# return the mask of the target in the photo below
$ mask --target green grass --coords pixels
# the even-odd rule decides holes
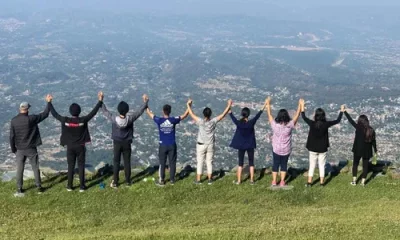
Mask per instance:
[[[0,183],[0,239],[159,239],[398,239],[400,235],[400,183],[387,177],[376,177],[364,188],[360,186],[349,186],[350,175],[344,174],[336,177],[324,188],[316,186],[306,190],[304,186],[305,179],[301,176],[290,183],[295,189],[288,191],[269,191],[270,176],[265,176],[252,187],[246,182],[239,186],[231,184],[235,176],[226,176],[209,186],[205,184],[198,186],[193,185],[192,175],[172,186],[161,188],[155,186],[153,182],[139,182],[128,188],[123,185],[117,190],[107,188],[103,191],[96,185],[84,193],[65,191],[65,181],[59,182],[63,177],[54,178],[43,186],[53,186],[42,195],[37,195],[35,189],[28,190],[24,198],[13,197],[15,182]],[[32,186],[33,182],[29,180],[24,186]],[[106,179],[107,185],[111,179]]]

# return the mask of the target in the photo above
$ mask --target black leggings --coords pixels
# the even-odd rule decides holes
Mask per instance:
[[[361,177],[365,179],[367,177],[368,173],[368,171],[369,159],[367,159],[363,158],[360,156],[354,156],[353,165],[352,171],[353,177],[357,177],[357,174],[358,166],[360,162],[361,158],[362,158],[362,161],[363,169]]]
[[[254,149],[246,149],[244,150],[238,150],[238,156],[239,164],[237,164],[241,167],[243,167],[244,163],[244,158],[246,150],[247,152],[249,162],[249,166],[254,167]]]

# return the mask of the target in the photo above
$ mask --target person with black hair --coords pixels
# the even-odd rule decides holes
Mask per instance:
[[[12,119],[10,125],[10,145],[12,153],[16,154],[16,163],[17,167],[16,176],[17,192],[13,195],[16,197],[24,197],[23,182],[23,176],[26,159],[29,159],[35,179],[35,183],[40,195],[44,190],[42,187],[41,182],[39,164],[39,157],[37,149],[38,146],[42,145],[42,142],[39,129],[38,124],[45,120],[49,115],[50,110],[49,106],[52,100],[52,96],[47,94],[46,99],[47,104],[44,111],[39,114],[29,114],[29,110],[31,106],[28,102],[22,102],[19,107],[19,114]]]
[[[191,105],[192,105],[192,101],[190,98],[187,103],[187,107],[190,115],[199,127],[196,147],[197,161],[197,173],[196,180],[193,182],[196,184],[201,184],[201,177],[203,170],[202,170],[204,162],[206,162],[207,168],[208,184],[211,185],[212,183],[212,164],[214,155],[215,135],[215,131],[217,123],[224,119],[231,107],[232,103],[231,99],[228,100],[227,105],[223,113],[214,118],[211,118],[212,114],[212,110],[208,107],[204,108],[203,113],[204,119],[197,116],[193,113]]]
[[[129,105],[125,101],[121,101],[118,105],[117,108],[119,115],[114,115],[108,111],[105,104],[102,105],[102,110],[104,115],[108,120],[112,122],[112,133],[111,137],[113,141],[114,156],[113,161],[113,179],[110,185],[111,188],[117,188],[119,183],[119,173],[121,158],[121,154],[123,157],[124,163],[125,181],[129,187],[131,184],[131,159],[132,147],[134,128],[134,123],[144,112],[148,105],[149,99],[145,93],[142,97],[144,103],[141,106],[138,111],[133,112],[129,112]]]
[[[175,129],[177,124],[178,124],[188,116],[189,110],[187,109],[183,115],[176,117],[170,117],[171,111],[171,106],[167,104],[163,106],[163,116],[161,117],[155,116],[149,108],[147,108],[147,113],[150,118],[157,124],[159,131],[159,160],[160,164],[159,169],[159,178],[156,182],[156,185],[161,187],[165,185],[165,171],[167,159],[169,163],[170,177],[170,184],[174,186],[175,180],[176,167],[177,155],[177,149],[175,133]]]
[[[244,158],[246,151],[248,156],[250,171],[250,184],[253,185],[254,183],[254,152],[256,148],[256,144],[255,131],[254,127],[264,110],[266,106],[267,101],[265,101],[264,105],[254,118],[249,119],[250,113],[250,109],[246,107],[241,110],[241,119],[239,120],[234,116],[231,110],[229,110],[229,114],[233,122],[237,126],[232,140],[229,146],[238,150],[238,162],[237,177],[237,181],[234,181],[234,184],[241,184],[241,176],[244,163]]]
[[[336,120],[331,121],[327,121],[325,111],[321,108],[316,108],[314,116],[314,120],[307,118],[305,114],[305,103],[303,99],[301,101],[301,114],[303,119],[310,127],[308,136],[306,146],[309,152],[309,160],[310,162],[306,187],[311,187],[314,173],[317,162],[318,162],[320,179],[320,186],[324,186],[325,172],[325,167],[328,149],[330,147],[329,138],[329,128],[337,124],[339,124],[342,118],[344,110],[344,105],[341,106],[339,115]]]
[[[297,110],[292,120],[286,109],[280,109],[276,118],[273,117],[271,111],[271,99],[269,96],[266,103],[267,105],[267,113],[270,124],[273,132],[272,141],[273,153],[272,182],[271,186],[277,186],[277,177],[279,169],[280,171],[280,187],[284,187],[286,185],[285,180],[286,177],[288,160],[292,150],[292,131],[297,123],[300,113],[300,100],[299,102]]]
[[[50,104],[50,111],[54,118],[61,122],[61,129],[60,146],[66,146],[67,150],[67,161],[68,165],[67,184],[67,191],[73,191],[73,179],[76,162],[78,162],[78,168],[80,184],[80,192],[83,192],[87,189],[85,183],[86,144],[92,141],[88,129],[88,122],[95,116],[102,105],[104,96],[102,92],[98,92],[98,103],[88,115],[84,116],[79,116],[81,112],[81,108],[78,104],[74,103],[70,105],[69,111],[72,117],[63,116],[59,115],[51,103]]]
[[[353,177],[351,185],[356,185],[358,165],[359,165],[361,159],[362,159],[363,167],[361,178],[361,186],[365,186],[365,182],[368,174],[368,167],[370,158],[374,155],[373,151],[378,152],[376,141],[376,134],[374,129],[370,125],[369,118],[365,115],[360,115],[356,123],[345,109],[344,113],[350,124],[356,129],[354,141],[352,151],[354,155],[352,173]]]

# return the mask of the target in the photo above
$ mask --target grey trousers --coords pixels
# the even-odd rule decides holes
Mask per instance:
[[[36,148],[30,148],[32,149],[17,150],[16,155],[17,172],[16,174],[17,188],[22,188],[23,184],[23,176],[26,159],[28,158],[32,167],[32,170],[34,174],[35,179],[35,183],[37,187],[41,187],[41,182],[39,166],[39,162],[38,153]]]

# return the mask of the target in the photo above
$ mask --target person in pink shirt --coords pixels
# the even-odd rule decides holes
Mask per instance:
[[[291,119],[287,110],[285,109],[280,109],[275,120],[271,113],[271,98],[267,98],[267,113],[268,117],[273,133],[272,139],[273,155],[273,166],[272,170],[273,174],[272,186],[277,186],[277,177],[279,169],[280,168],[281,177],[280,182],[280,187],[285,186],[285,180],[287,169],[287,165],[289,157],[291,153],[292,147],[292,132],[299,118],[301,109],[300,104],[300,100],[299,102],[297,111],[293,119]]]

